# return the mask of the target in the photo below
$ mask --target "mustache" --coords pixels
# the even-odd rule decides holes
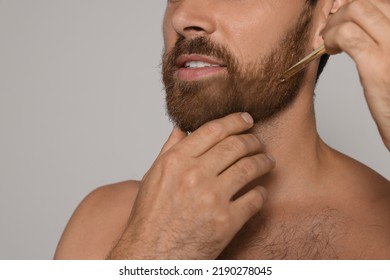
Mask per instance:
[[[165,69],[172,69],[177,68],[176,62],[180,56],[185,55],[197,54],[201,55],[210,56],[222,61],[229,67],[235,65],[236,61],[230,51],[224,46],[220,44],[213,42],[207,37],[201,36],[191,39],[187,39],[181,35],[177,40],[173,49],[169,52],[164,54],[163,59],[163,63],[167,68]]]

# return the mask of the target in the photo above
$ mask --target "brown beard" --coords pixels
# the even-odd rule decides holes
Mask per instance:
[[[286,32],[277,47],[267,56],[262,56],[255,62],[245,67],[240,67],[239,63],[227,48],[211,41],[206,37],[197,37],[191,40],[180,37],[171,51],[163,55],[162,71],[163,81],[165,86],[167,110],[171,120],[174,124],[184,131],[192,132],[207,122],[237,112],[249,112],[256,122],[263,122],[275,117],[279,113],[286,109],[295,100],[304,79],[305,71],[283,83],[279,82],[281,74],[292,65],[306,53],[306,47],[304,43],[307,42],[310,26],[312,8],[306,6],[298,21],[290,31]],[[188,82],[180,80],[175,75],[178,69],[176,62],[180,55],[198,54],[210,56],[224,62],[227,66],[227,74],[209,78],[205,80]]]

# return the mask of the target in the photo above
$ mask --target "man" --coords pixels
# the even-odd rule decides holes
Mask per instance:
[[[367,100],[377,104],[378,95],[387,95],[390,82],[384,69],[389,69],[390,61],[384,59],[384,44],[390,50],[389,39],[382,36],[389,33],[390,6],[388,1],[358,0],[353,1],[341,0],[275,0],[271,1],[253,0],[236,1],[196,0],[170,0],[167,5],[164,23],[165,54],[163,58],[163,77],[167,94],[167,110],[176,126],[157,159],[141,181],[129,181],[99,188],[86,197],[71,218],[58,246],[55,258],[60,259],[265,259],[390,259],[390,182],[371,169],[335,151],[322,142],[317,133],[313,105],[313,95],[316,79],[327,57],[313,63],[305,71],[281,84],[280,77],[284,71],[307,53],[325,43],[328,53],[347,52],[356,61]]]

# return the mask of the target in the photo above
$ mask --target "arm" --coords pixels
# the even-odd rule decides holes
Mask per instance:
[[[386,147],[390,152],[390,34],[390,6],[389,1],[381,0],[352,0],[342,6],[330,19],[323,33],[326,49],[329,54],[334,54],[344,51],[352,57],[357,66],[361,83],[363,87],[366,100],[373,118],[376,123],[381,136]]]
[[[254,135],[244,133],[253,126],[253,119],[247,114],[236,113],[206,124],[190,135],[175,128],[160,154],[141,182],[121,187],[115,186],[101,188],[91,194],[82,202],[71,219],[58,246],[55,258],[68,259],[210,259],[216,258],[246,222],[261,209],[266,196],[264,187],[257,186],[232,201],[232,197],[242,188],[254,179],[261,176],[271,170],[275,164],[270,158],[263,153],[264,147]]]
[[[111,250],[115,243],[119,239],[127,225],[127,222],[139,188],[139,182],[135,181],[127,181],[97,188],[88,195],[80,204],[77,208],[69,221],[57,247],[55,254],[54,259],[105,259]]]
[[[247,114],[236,113],[206,124],[189,136],[183,132],[175,128],[154,164],[144,177],[127,226],[122,236],[110,254],[108,259],[213,259],[217,257],[246,222],[262,207],[265,197],[265,189],[258,186],[232,201],[233,196],[242,188],[256,178],[270,171],[274,166],[274,162],[262,152],[265,148],[253,134],[241,134],[253,127],[253,119]]]

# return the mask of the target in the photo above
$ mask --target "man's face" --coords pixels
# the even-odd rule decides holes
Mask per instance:
[[[302,83],[304,72],[280,85],[279,80],[284,71],[307,53],[307,41],[311,17],[311,9],[305,0],[286,1],[282,0],[175,0],[168,3],[164,23],[165,53],[163,57],[163,80],[165,85],[168,114],[174,123],[183,130],[192,132],[206,122],[236,112],[249,112],[257,122],[268,120],[287,107],[294,100]]]

